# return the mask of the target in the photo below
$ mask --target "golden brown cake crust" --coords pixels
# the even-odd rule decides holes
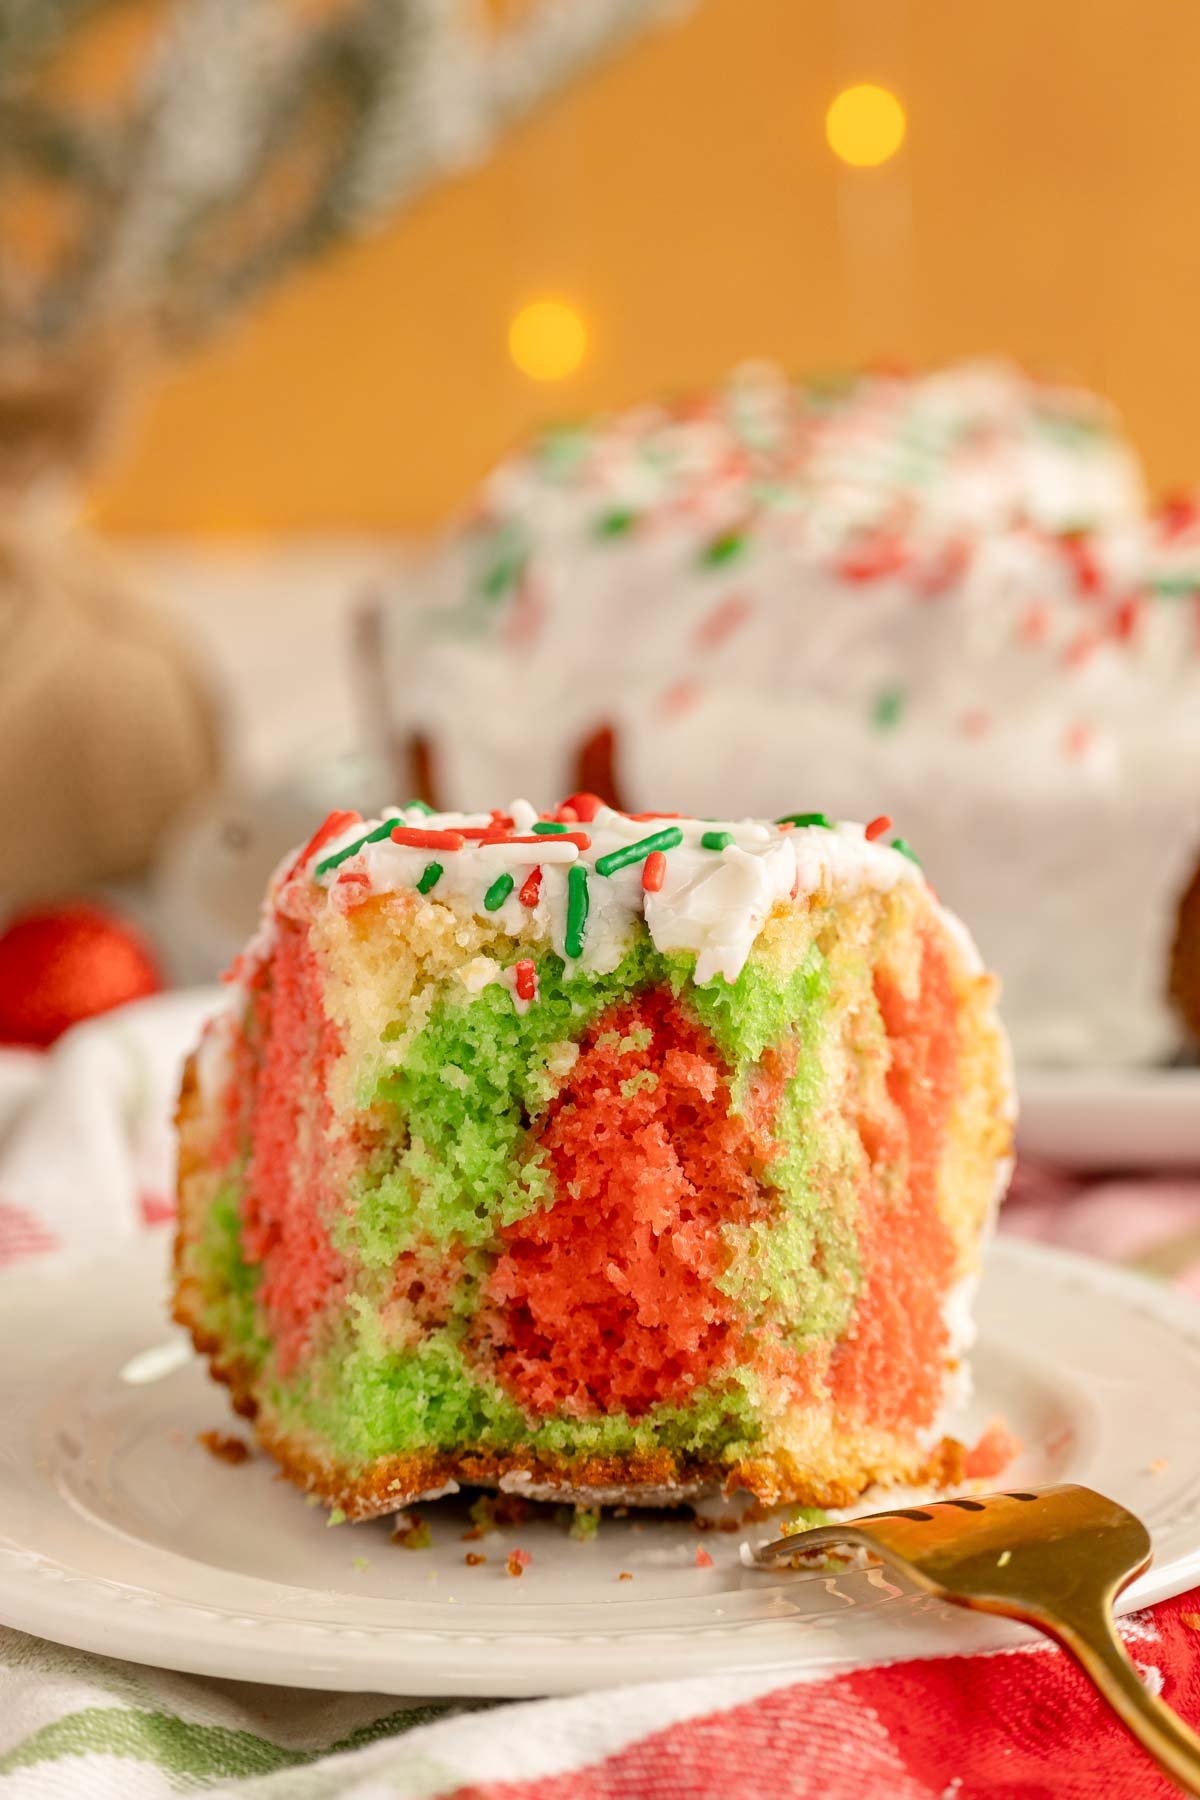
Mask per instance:
[[[947,1484],[961,1478],[962,1445],[945,1437],[922,1463],[908,1467],[865,1466],[839,1482],[815,1482],[797,1467],[783,1468],[781,1458],[761,1457],[729,1463],[689,1459],[665,1450],[634,1456],[568,1458],[524,1451],[504,1455],[479,1451],[396,1455],[357,1471],[314,1454],[263,1417],[251,1387],[251,1374],[245,1364],[221,1357],[222,1344],[193,1317],[186,1288],[177,1285],[172,1316],[187,1329],[214,1378],[228,1387],[235,1411],[254,1423],[257,1439],[291,1481],[352,1521],[370,1519],[459,1486],[513,1489],[534,1498],[672,1505],[707,1493],[747,1491],[764,1505],[795,1504],[825,1508],[851,1505],[875,1481]]]
[[[462,1486],[507,1489],[535,1498],[660,1506],[679,1504],[703,1494],[749,1492],[763,1505],[794,1504],[825,1508],[851,1506],[875,1480],[941,1486],[961,1479],[962,1445],[945,1438],[922,1464],[911,1468],[863,1470],[860,1480],[818,1485],[782,1470],[774,1458],[753,1459],[732,1464],[685,1460],[665,1451],[642,1456],[569,1459],[529,1454],[497,1455],[478,1452],[398,1456],[384,1459],[359,1474],[307,1455],[286,1437],[278,1437],[259,1420],[256,1435],[290,1480],[355,1521],[390,1513],[408,1504]]]

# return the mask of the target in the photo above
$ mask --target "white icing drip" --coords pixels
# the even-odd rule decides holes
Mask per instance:
[[[569,963],[599,975],[613,971],[627,949],[635,920],[643,917],[654,947],[663,952],[688,951],[696,956],[695,982],[735,981],[774,906],[793,894],[868,888],[882,891],[923,878],[913,860],[882,842],[867,841],[862,825],[782,827],[756,820],[636,819],[605,807],[591,821],[566,827],[591,839],[586,850],[550,833],[539,844],[479,843],[469,839],[457,850],[407,846],[385,837],[370,841],[335,867],[316,873],[331,857],[369,837],[385,820],[362,821],[327,841],[309,860],[305,873],[332,890],[343,873],[354,879],[356,896],[414,889],[431,862],[443,869],[426,898],[489,920],[514,938],[530,929]],[[603,876],[595,865],[607,855],[674,828],[682,832],[682,842],[666,851],[666,875],[659,892],[644,892],[642,860]],[[587,869],[589,907],[580,956],[568,957],[569,869],[578,863]],[[488,827],[492,814],[428,814],[413,808],[384,815],[399,825],[431,832]],[[502,973],[490,958],[477,958],[470,971],[472,992]],[[520,900],[521,886],[538,866],[543,874],[535,907]],[[492,909],[484,898],[504,874],[512,877],[511,891]],[[529,802],[517,800],[508,811],[515,824],[539,818]],[[704,847],[702,837],[712,833],[726,834],[732,841],[720,849]]]

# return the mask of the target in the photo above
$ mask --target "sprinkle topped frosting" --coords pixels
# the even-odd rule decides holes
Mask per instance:
[[[963,364],[933,373],[876,371],[831,382],[795,382],[760,366],[689,405],[649,405],[549,434],[489,474],[465,514],[382,590],[370,649],[373,704],[364,720],[395,781],[451,808],[481,793],[593,787],[633,812],[655,797],[686,815],[754,813],[774,820],[819,801],[829,818],[894,817],[870,837],[914,844],[950,907],[970,920],[1004,984],[1007,1017],[1030,1062],[1151,1061],[1172,1054],[1178,1034],[1160,994],[1163,947],[1200,833],[1200,509],[1186,497],[1152,509],[1137,458],[1103,403],[1000,364]],[[651,850],[623,874],[644,895],[669,894],[678,857],[700,855],[691,834],[683,848]],[[590,940],[603,882],[589,866]],[[1025,896],[1037,896],[1038,928],[1031,931]],[[642,840],[673,821],[645,821]]]
[[[996,732],[1021,735],[1054,694],[1094,725],[1124,728],[1132,683],[1139,697],[1198,659],[1189,603],[1200,598],[1200,515],[1188,499],[1148,508],[1140,472],[1110,410],[1089,394],[1041,383],[1003,364],[976,363],[916,377],[883,371],[830,383],[796,383],[757,365],[737,372],[724,389],[684,409],[650,405],[546,438],[491,473],[469,515],[405,576],[406,603],[383,642],[384,680],[397,699],[395,718],[436,739],[448,714],[470,722],[467,745],[438,753],[444,801],[460,797],[493,765],[515,785],[527,778],[509,733],[478,717],[501,681],[516,717],[538,705],[539,749],[600,719],[664,745],[670,761],[698,765],[698,738],[720,745],[747,693],[758,697],[764,732],[794,732],[797,685],[812,703],[833,702],[843,731],[879,736],[883,758],[918,732],[937,731],[992,756]],[[693,788],[719,794],[709,756]],[[696,805],[692,784],[681,784],[682,805]],[[1055,739],[1053,761],[1073,760]]]
[[[614,970],[626,948],[634,920],[643,919],[656,949],[694,953],[696,982],[735,981],[775,904],[804,893],[845,886],[885,889],[922,876],[905,841],[872,841],[862,824],[836,823],[819,812],[799,812],[775,821],[637,817],[606,806],[593,795],[576,794],[551,813],[539,815],[529,802],[516,799],[506,811],[431,814],[420,804],[388,810],[378,822],[341,814],[340,830],[318,838],[287,876],[309,880],[339,898],[349,884],[354,905],[374,894],[411,890],[433,901],[489,918],[512,936],[541,938],[568,962],[602,974]],[[532,997],[531,978],[523,971],[516,992],[523,1001]]]

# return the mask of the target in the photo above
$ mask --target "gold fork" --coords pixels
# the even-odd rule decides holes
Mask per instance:
[[[1144,1685],[1116,1635],[1112,1602],[1150,1563],[1153,1549],[1145,1526],[1121,1505],[1081,1485],[1060,1485],[1041,1489],[952,1499],[889,1511],[784,1537],[757,1550],[756,1562],[764,1567],[837,1544],[863,1547],[906,1575],[917,1587],[964,1608],[1007,1616],[1033,1626],[1056,1639],[1070,1653],[1129,1730],[1171,1778],[1191,1794],[1200,1795],[1200,1738]]]

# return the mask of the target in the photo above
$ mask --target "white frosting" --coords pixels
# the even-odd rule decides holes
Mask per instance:
[[[443,870],[426,897],[489,920],[514,938],[530,929],[572,965],[601,975],[616,968],[629,945],[635,919],[642,919],[657,950],[694,952],[696,983],[736,979],[774,906],[794,894],[865,888],[884,891],[901,882],[922,882],[921,871],[909,857],[885,842],[867,840],[862,825],[846,823],[785,828],[765,821],[658,818],[639,820],[603,806],[590,821],[564,826],[590,840],[586,848],[549,833],[536,844],[464,842],[461,849],[414,847],[370,835],[386,822],[427,833],[488,828],[491,813],[428,813],[412,807],[349,826],[311,855],[302,873],[333,889],[344,874],[353,885],[353,897],[415,889],[432,862]],[[682,842],[666,849],[665,878],[658,892],[643,891],[644,858],[605,875],[596,867],[604,858],[664,831],[682,833]],[[578,956],[568,953],[569,874],[576,865],[586,870],[588,909]],[[465,973],[472,992],[501,976],[500,965],[480,956]],[[507,812],[515,827],[539,818],[531,804],[518,799]],[[538,867],[543,872],[535,905],[523,904],[519,891]],[[488,909],[485,897],[499,878],[508,875],[513,886],[497,906]],[[706,847],[701,839],[716,832],[733,840],[720,849]],[[334,867],[323,867],[347,848],[362,845]]]
[[[799,804],[850,817],[890,812],[948,903],[969,919],[1003,984],[1019,1053],[1034,1061],[1140,1061],[1170,1050],[1174,1032],[1161,994],[1172,910],[1200,840],[1200,661],[1191,580],[1200,593],[1200,527],[1183,515],[1149,518],[1136,465],[1100,403],[985,364],[913,380],[872,376],[830,400],[756,369],[686,416],[644,407],[586,432],[562,433],[492,474],[469,521],[447,535],[385,613],[386,741],[396,746],[413,730],[428,736],[442,803],[499,790],[570,790],[579,746],[601,723],[613,727],[622,804],[774,814]],[[719,924],[702,927],[705,906],[753,912],[764,876],[729,868],[663,933],[704,931],[707,969],[724,966]]]

